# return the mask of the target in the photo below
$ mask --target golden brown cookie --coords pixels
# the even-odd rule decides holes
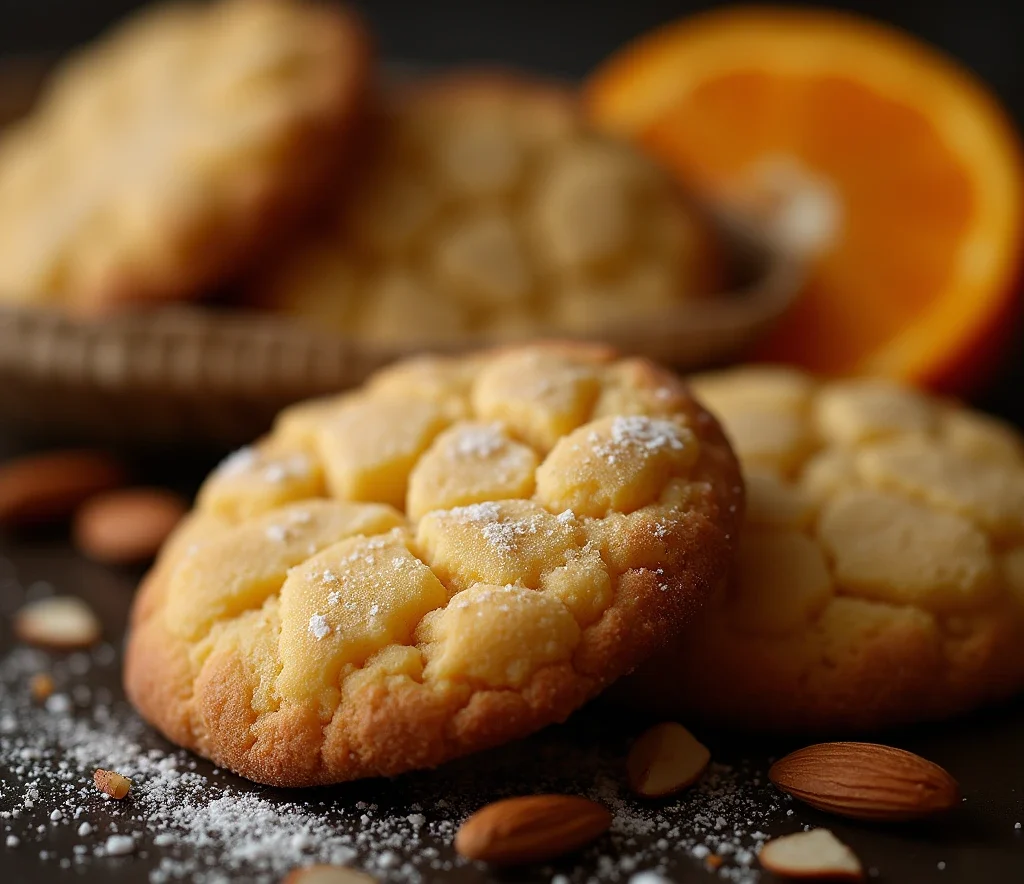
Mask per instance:
[[[580,121],[573,95],[564,88],[519,78],[479,72],[438,78],[388,96],[380,115],[377,138],[354,189],[339,190],[332,220],[283,258],[260,285],[258,300],[286,312],[384,345],[457,340],[473,334],[510,338],[554,328],[582,335],[674,307],[687,298],[713,288],[713,246],[708,230],[682,203],[667,176],[632,148],[587,130]]]
[[[740,457],[747,481],[747,512],[736,578],[676,644],[629,685],[646,705],[677,715],[700,715],[717,722],[758,729],[867,729],[947,716],[1008,695],[1024,686],[1024,445],[1016,433],[996,420],[892,383],[867,379],[826,383],[787,369],[749,368],[694,379],[694,390],[721,420]]]
[[[619,359],[606,348],[550,344],[457,358],[420,358],[388,368],[355,393],[293,407],[282,414],[268,437],[229,458],[206,482],[195,510],[167,546],[137,598],[127,652],[125,687],[140,713],[172,740],[256,781],[296,787],[419,769],[518,737],[559,720],[641,662],[688,620],[726,575],[743,500],[737,464],[718,426],[675,376],[642,359]]]
[[[353,17],[344,11],[299,0],[223,0],[210,4],[180,2],[154,8],[137,15],[95,46],[86,49],[59,68],[33,114],[0,136],[0,302],[57,306],[80,312],[95,312],[123,302],[161,301],[194,297],[236,271],[315,196],[341,153],[340,142],[361,101],[369,62],[367,40]]]

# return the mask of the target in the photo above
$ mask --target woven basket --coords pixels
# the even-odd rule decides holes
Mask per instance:
[[[0,429],[52,443],[112,442],[122,446],[220,448],[241,444],[264,432],[281,407],[300,399],[341,390],[358,384],[383,364],[414,352],[441,349],[428,340],[398,349],[384,349],[361,341],[325,334],[277,316],[198,307],[176,308],[87,322],[51,312],[0,307]],[[746,281],[735,292],[684,304],[673,313],[601,330],[594,336],[629,352],[651,356],[681,369],[692,369],[734,358],[786,309],[801,286],[803,272],[799,262],[774,248],[760,233],[728,217],[716,217],[734,278]],[[25,109],[47,65],[31,61],[0,65],[0,125]],[[468,348],[495,342],[479,339],[466,342]]]
[[[395,358],[424,350],[440,350],[425,343],[396,351],[318,332],[272,315],[221,312],[195,307],[119,317],[102,321],[82,321],[43,311],[0,309],[0,425],[57,442],[111,441],[126,444],[233,447],[262,433],[282,406],[300,399],[342,390],[362,382],[371,372]],[[803,278],[798,264],[781,255],[765,252],[761,271],[743,291],[685,305],[673,314],[608,329],[598,337],[628,352],[648,355],[681,369],[702,367],[734,358],[787,308]],[[478,339],[473,346],[494,343]]]

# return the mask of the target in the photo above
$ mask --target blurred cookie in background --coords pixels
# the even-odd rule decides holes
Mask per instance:
[[[626,686],[623,696],[659,714],[703,719],[719,725],[761,730],[855,732],[944,718],[1018,693],[1024,685],[1024,441],[1016,430],[992,418],[888,380],[867,378],[823,382],[793,369],[751,366],[693,378],[694,391],[721,421],[740,460],[746,480],[747,506],[734,579],[689,629]]]
[[[254,302],[383,345],[452,342],[470,336],[510,338],[553,330],[582,335],[597,333],[623,319],[671,310],[687,299],[715,291],[719,264],[713,237],[661,170],[631,147],[587,129],[578,116],[574,93],[563,86],[506,74],[478,71],[436,77],[384,95],[371,145],[366,146],[366,165],[350,186],[339,188],[335,209],[325,224],[285,255],[256,285]]]
[[[354,17],[344,10],[293,0],[222,0],[212,4],[175,3],[146,10],[58,68],[33,114],[0,134],[0,303],[60,307],[79,313],[99,313],[126,302],[159,302],[193,298],[232,275],[309,205],[344,152],[338,148],[361,104],[371,59],[367,39]]]

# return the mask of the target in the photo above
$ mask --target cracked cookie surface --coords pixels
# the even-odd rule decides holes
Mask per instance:
[[[515,738],[562,719],[677,633],[725,578],[744,499],[736,461],[716,422],[693,400],[680,379],[644,360],[622,359],[603,347],[554,344],[502,350],[459,358],[420,358],[386,369],[359,391],[287,409],[266,438],[232,456],[206,480],[193,513],[169,541],[136,599],[124,673],[129,698],[170,739],[256,781],[279,785],[322,784],[425,767]]]
[[[995,419],[887,382],[866,379],[826,383],[786,369],[751,368],[694,378],[693,390],[721,420],[742,462],[747,484],[747,508],[736,577],[676,643],[628,684],[644,704],[668,713],[698,715],[729,725],[780,730],[873,728],[942,717],[1009,695],[1024,685],[1024,445],[1016,432]]]
[[[145,10],[58,68],[33,113],[0,136],[0,302],[58,307],[81,313],[101,312],[123,302],[167,301],[196,297],[234,273],[307,207],[331,172],[343,140],[361,102],[369,65],[369,48],[361,28],[347,12],[299,0],[220,0],[209,4],[174,2]]]

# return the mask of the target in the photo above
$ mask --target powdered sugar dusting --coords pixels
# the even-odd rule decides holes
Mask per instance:
[[[479,526],[480,533],[497,553],[506,557],[517,552],[520,539],[546,531],[550,534],[551,528],[550,521],[546,527],[544,522],[551,518],[546,513],[538,512],[526,516],[516,517],[502,513],[498,504],[494,502],[485,502],[439,511],[444,518]],[[567,510],[555,518],[560,526],[572,524],[576,519],[571,510]]]
[[[452,508],[444,512],[447,517],[462,521],[474,523],[482,523],[493,522],[500,518],[500,510],[497,503],[491,501]]]
[[[496,605],[499,610],[505,611],[509,610],[507,603],[508,597],[519,592],[531,592],[522,587],[510,584],[503,586],[489,586],[476,588],[471,594],[461,593],[450,603],[450,607],[457,609],[466,609],[476,606],[485,606]]]
[[[215,470],[215,475],[220,478],[229,478],[249,477],[272,484],[278,484],[289,478],[301,478],[309,475],[311,468],[310,459],[304,454],[298,453],[277,458],[266,458],[255,448],[248,446],[238,450],[226,458]],[[295,521],[301,521],[301,517]]]
[[[469,425],[460,429],[449,451],[455,458],[463,458],[484,459],[501,450],[506,444],[506,439],[499,423],[480,425]]]
[[[290,478],[302,478],[309,475],[311,468],[310,461],[306,455],[298,454],[289,457],[271,461],[266,465],[262,472],[263,481],[273,484],[281,483]]]
[[[680,451],[684,449],[689,431],[670,421],[641,415],[616,417],[611,424],[609,438],[602,439],[597,432],[591,432],[588,437],[595,453],[613,465],[623,456],[638,456],[645,457],[664,450]]]
[[[602,717],[592,708],[532,738],[429,771],[323,789],[284,792],[248,783],[160,739],[120,698],[119,659],[114,645],[102,644],[88,651],[58,656],[19,647],[0,658],[0,839],[18,867],[38,863],[40,879],[55,878],[58,869],[115,873],[154,884],[247,882],[275,884],[296,867],[316,863],[347,864],[367,870],[379,880],[407,884],[446,880],[458,868],[470,877],[469,864],[455,855],[451,842],[460,823],[483,804],[503,797],[540,792],[584,794],[609,806],[615,819],[609,835],[564,864],[539,869],[540,881],[563,875],[562,884],[625,884],[641,872],[681,881],[709,857],[721,857],[720,879],[738,882],[757,881],[756,853],[772,828],[791,831],[800,824],[786,815],[789,804],[764,782],[759,767],[712,765],[701,784],[678,798],[653,804],[637,801],[624,786],[622,766],[634,729],[617,717]],[[132,780],[130,795],[117,802],[99,793],[91,780],[97,766],[116,771]],[[0,556],[0,605],[10,611],[26,595],[9,563]],[[55,691],[42,706],[31,698],[30,679],[42,671],[52,677]],[[339,598],[327,602],[346,607],[343,568],[332,566],[330,591]],[[513,585],[486,590],[501,605],[528,590]],[[387,555],[386,539],[374,540],[370,555]],[[475,512],[496,518],[499,506],[484,503]],[[636,884],[661,884],[642,876]]]
[[[538,524],[535,518],[492,522],[483,526],[481,532],[485,538],[498,552],[506,555],[515,552],[518,538],[531,534],[536,534],[538,530]]]
[[[68,677],[67,669],[36,650],[17,649],[0,662],[0,731],[3,735],[0,764],[6,779],[0,781],[0,815],[7,847],[37,850],[52,827],[67,827],[76,837],[74,847],[63,856],[52,850],[39,851],[39,858],[66,867],[90,865],[108,858],[134,856],[133,862],[144,862],[152,884],[180,881],[215,884],[232,880],[275,883],[292,868],[314,862],[347,864],[378,846],[381,827],[367,826],[365,835],[358,824],[366,809],[349,809],[349,832],[338,832],[336,823],[310,807],[308,800],[283,801],[262,796],[260,788],[240,781],[233,787],[215,768],[211,777],[198,772],[199,765],[210,767],[184,751],[170,750],[121,702],[113,702],[106,691],[88,708],[77,707],[58,716],[31,704],[23,688],[29,674],[48,667],[60,683]],[[116,770],[133,780],[130,795],[118,803],[105,798],[92,784],[92,771],[99,766]],[[397,879],[417,883],[423,876],[411,865]],[[407,822],[391,831],[397,838],[413,828]],[[368,855],[362,865],[373,868],[374,860]],[[40,830],[36,820],[47,820]]]
[[[330,633],[331,629],[325,616],[319,613],[315,613],[310,616],[308,627],[309,634],[316,640],[322,640]]]
[[[288,538],[289,534],[287,527],[277,524],[272,524],[265,529],[265,534],[268,539],[274,542],[283,542]]]
[[[259,459],[257,452],[254,448],[247,446],[237,450],[224,459],[216,469],[215,474],[224,477],[231,477],[245,474],[255,467]]]
[[[153,884],[183,881],[214,884],[235,880],[271,884],[298,866],[317,862],[358,865],[383,880],[413,884],[444,879],[453,869],[467,865],[450,847],[462,819],[486,802],[511,795],[548,791],[584,794],[607,805],[613,813],[612,831],[560,872],[570,884],[598,882],[654,884],[686,877],[686,869],[714,857],[721,881],[754,882],[760,877],[755,857],[773,821],[784,820],[788,802],[771,791],[757,768],[712,765],[699,786],[668,802],[638,803],[624,786],[621,768],[629,740],[609,734],[609,725],[581,718],[528,740],[429,772],[311,792],[281,793],[238,780],[159,740],[123,703],[94,688],[90,702],[57,715],[31,703],[27,677],[45,667],[52,672],[61,694],[73,697],[77,680],[64,661],[20,648],[0,663],[0,765],[6,776],[0,783],[0,823],[8,849],[42,852],[41,863],[74,867],[129,861]],[[92,770],[102,765],[132,778],[132,793],[120,803],[104,799],[91,784]],[[52,850],[47,833],[55,827],[68,830],[74,849]],[[107,649],[102,667],[90,654],[87,674],[114,673]],[[557,870],[544,868],[542,880],[552,880]],[[518,591],[508,586],[494,594]]]

